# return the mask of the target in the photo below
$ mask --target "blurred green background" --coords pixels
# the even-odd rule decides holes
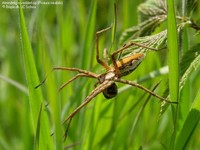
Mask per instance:
[[[57,149],[60,139],[63,148],[80,149],[155,149],[164,149],[169,146],[173,129],[173,119],[170,107],[161,115],[160,113],[161,103],[153,97],[148,100],[148,94],[134,87],[119,93],[116,98],[107,101],[101,93],[96,97],[74,117],[70,126],[67,139],[64,143],[62,142],[65,128],[61,123],[86,97],[94,87],[96,80],[84,78],[78,79],[70,84],[59,93],[57,93],[57,88],[76,74],[74,72],[64,71],[56,71],[49,76],[45,84],[39,88],[43,94],[43,105],[42,112],[48,114],[51,129],[50,133],[54,133],[59,126],[62,130],[60,138],[55,139],[54,135],[45,135],[52,138],[54,147],[46,147],[49,149]],[[35,63],[40,81],[44,79],[47,73],[50,72],[52,67],[58,66],[75,67],[92,71],[98,73],[104,72],[103,68],[96,62],[95,55],[95,32],[105,28],[112,24],[114,19],[113,0],[109,1],[105,0],[85,0],[81,1],[67,0],[61,5],[39,5],[33,9],[23,9],[26,23]],[[0,115],[0,149],[36,149],[36,135],[29,103],[29,96],[25,71],[24,54],[23,54],[20,28],[19,13],[19,9],[13,9],[3,8],[1,1],[0,16]],[[115,43],[112,46],[112,32],[108,31],[100,37],[100,55],[102,59],[103,49],[113,46],[112,50],[119,48],[119,38],[123,31],[129,27],[137,25],[139,19],[136,7],[144,1],[140,0],[134,0],[130,1],[117,1],[117,25]],[[167,65],[167,51],[156,52],[150,52],[140,66],[130,75],[124,78],[128,80],[135,80],[143,77],[151,72],[159,69],[163,66]],[[186,118],[193,101],[199,90],[200,76],[199,78],[200,69],[196,67],[196,70],[189,79],[187,94],[189,95],[187,110],[182,118]],[[168,81],[168,75],[164,74],[152,79],[150,78],[141,83],[144,86],[151,89],[160,81],[162,81],[155,91],[158,95],[162,95],[166,88]],[[189,142],[188,149],[198,149],[200,146],[200,132],[198,123],[196,129]],[[56,113],[59,113],[60,124],[56,126],[54,120],[51,115]],[[54,113],[54,104],[59,109]],[[191,39],[190,43],[196,43],[195,39]],[[163,30],[165,26],[161,26],[159,30]],[[46,121],[41,119],[40,124]],[[118,87],[124,87],[120,83]],[[57,101],[55,104],[52,101]]]

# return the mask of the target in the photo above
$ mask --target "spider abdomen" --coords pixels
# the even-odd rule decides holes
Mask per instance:
[[[103,91],[103,94],[105,98],[110,99],[116,96],[118,92],[118,89],[116,84],[114,83],[112,84],[107,88]]]
[[[129,74],[138,67],[140,63],[141,63],[145,56],[143,53],[136,53],[136,54],[128,56],[128,57],[120,59],[122,60],[117,61],[117,65],[121,74],[121,76],[125,76]]]

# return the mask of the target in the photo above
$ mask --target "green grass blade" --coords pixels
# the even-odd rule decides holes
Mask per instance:
[[[23,113],[23,133],[22,131],[23,135],[23,140],[22,142],[24,143],[23,148],[26,149],[33,149],[33,137],[31,136],[33,131],[30,125],[30,119],[26,119],[29,118],[31,118],[30,112],[30,108],[28,96],[27,98],[27,95],[23,105],[24,108]]]
[[[38,114],[40,110],[40,105],[42,104],[43,98],[41,92],[41,90],[37,89],[36,91],[35,87],[39,82],[35,64],[32,50],[26,27],[26,25],[23,12],[21,5],[20,4],[19,11],[20,27],[21,31],[21,35],[22,49],[24,57],[24,61],[26,77],[27,82],[29,91],[29,101],[31,110],[32,122],[33,122],[34,134],[36,134],[36,130],[38,121]],[[50,134],[50,129],[47,115],[45,111],[42,111],[41,114],[41,123],[40,130],[41,132],[39,145],[39,149],[53,149],[53,145],[52,140]]]
[[[90,52],[91,48],[92,48],[91,43],[93,43],[94,33],[95,29],[96,15],[96,10],[97,0],[93,0],[91,6],[91,8],[89,14],[90,14],[89,16],[88,23],[86,30],[84,43],[83,48],[82,55],[81,53],[82,57],[82,68],[85,68],[90,65],[87,64],[90,64],[90,60],[92,60],[90,58],[91,54],[95,54]]]
[[[179,88],[179,56],[178,45],[177,28],[176,20],[175,15],[174,4],[173,0],[168,0],[168,40],[169,58],[168,60],[169,64],[169,79],[170,93],[170,97],[172,101],[176,101],[178,100]]]
[[[28,89],[23,85],[19,83],[18,82],[11,79],[5,76],[0,74],[0,79],[1,79],[10,84],[14,86],[18,89],[25,93],[27,96],[28,94]]]
[[[169,69],[169,83],[170,97],[171,101],[178,101],[179,95],[179,53],[178,46],[177,27],[175,13],[174,2],[173,0],[169,0],[167,1],[168,9],[167,23],[168,27],[168,45],[169,53],[168,57]],[[173,149],[176,135],[177,119],[177,106],[179,105],[175,106],[173,104],[172,108],[173,112],[174,130],[172,136],[170,145],[170,149]]]
[[[195,99],[192,107],[185,121],[180,133],[177,138],[177,140],[175,145],[175,149],[184,149],[190,140],[191,138],[192,133],[194,132],[200,119],[200,89]]]
[[[38,116],[38,120],[36,130],[35,143],[35,149],[39,149],[39,145],[40,131],[41,119],[42,105],[41,103],[40,110]]]

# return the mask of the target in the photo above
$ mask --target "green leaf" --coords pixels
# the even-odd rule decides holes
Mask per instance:
[[[122,45],[126,43],[129,40],[139,37],[149,35],[154,31],[156,27],[158,27],[161,23],[165,21],[167,17],[167,12],[166,1],[164,0],[150,0],[143,3],[138,7],[138,9],[140,17],[140,24],[136,26],[131,27],[125,30],[122,34],[120,38],[120,45]]]
[[[132,46],[123,51],[123,53],[119,55],[123,56],[121,57],[126,57],[128,55],[132,55],[132,54],[140,52],[140,53],[144,53],[146,54],[147,52],[152,50],[151,48],[155,49],[152,51],[163,50],[166,46],[167,34],[167,30],[165,30],[161,32],[160,33],[148,36],[140,37],[136,39],[130,40],[129,43],[133,42],[134,43],[136,44]],[[140,45],[137,45],[138,44]]]
[[[138,26],[134,26],[125,30],[122,34],[120,38],[120,45],[122,45],[126,43],[128,41],[136,38],[139,37],[150,35],[155,29],[157,27],[164,21],[166,20],[166,16],[158,17],[160,16],[154,16],[156,17],[152,17],[147,20],[144,21],[139,24]]]
[[[167,14],[167,9],[166,0],[147,0],[146,2],[141,4],[142,5],[139,5],[138,9],[141,21],[144,21],[149,19],[153,17],[161,17],[162,15],[166,16]]]

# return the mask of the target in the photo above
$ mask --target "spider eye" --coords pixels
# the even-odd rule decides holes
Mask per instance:
[[[103,91],[103,94],[105,98],[110,99],[116,96],[118,92],[117,86],[114,82],[113,84],[111,84],[108,88]]]

